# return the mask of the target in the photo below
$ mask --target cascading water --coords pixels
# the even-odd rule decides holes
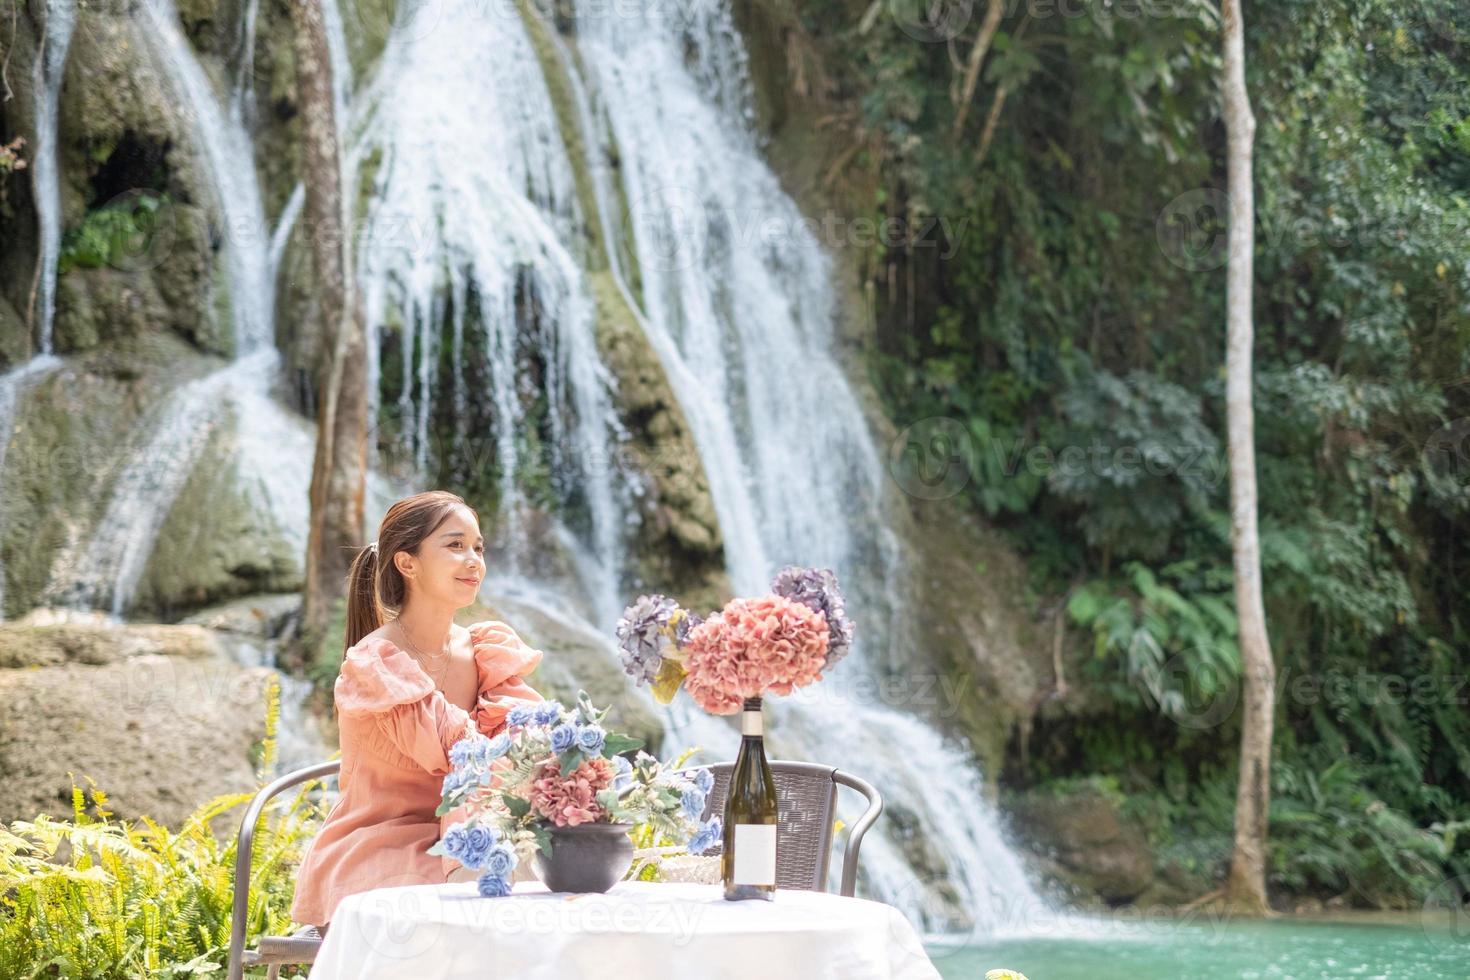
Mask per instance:
[[[58,559],[45,592],[47,601],[83,608],[104,608],[119,617],[127,610],[165,518],[213,432],[233,406],[236,419],[250,419],[250,410],[273,404],[267,396],[278,358],[272,340],[273,296],[268,234],[254,168],[253,147],[239,117],[240,99],[231,99],[233,110],[226,112],[181,30],[170,0],[150,0],[146,13],[154,56],[178,96],[214,192],[225,232],[225,275],[236,359],[232,363],[175,390],[154,415],[149,433],[129,452],[128,461],[114,485],[99,526],[90,532],[88,549],[67,548]],[[279,523],[291,525],[299,506],[289,507]],[[265,498],[274,504],[285,497],[279,494]]]
[[[620,193],[626,202],[644,324],[695,431],[725,536],[727,560],[737,592],[764,591],[776,566],[789,561],[833,567],[848,585],[865,631],[879,632],[812,695],[772,704],[772,743],[794,757],[817,759],[873,777],[914,822],[919,840],[899,841],[889,821],[865,845],[863,866],[870,894],[899,906],[930,929],[962,921],[987,932],[1013,927],[1045,907],[1002,835],[966,758],[920,720],[868,702],[855,682],[876,676],[870,654],[897,630],[883,621],[902,617],[902,566],[893,536],[882,518],[883,469],[856,400],[829,347],[834,314],[829,261],[798,210],[761,159],[750,129],[744,52],[728,11],[716,3],[616,11],[590,0],[577,8],[578,50],[588,73],[598,131],[611,132],[622,186],[607,187],[607,167],[595,167],[604,199]],[[912,866],[912,849],[927,845],[948,869],[919,879]],[[615,270],[619,248],[609,243]]]
[[[583,238],[573,175],[535,54],[518,17],[491,15],[478,0],[448,0],[415,10],[390,38],[375,83],[358,153],[377,159],[373,198],[360,239],[360,277],[370,325],[396,324],[402,343],[399,408],[406,449],[422,470],[430,459],[458,455],[465,466],[498,468],[500,553],[517,568],[530,566],[526,484],[545,472],[558,504],[571,512],[584,546],[595,556],[593,581],[583,583],[600,620],[616,619],[629,492],[612,464],[623,432],[611,398],[612,380],[600,359],[595,336],[595,310],[574,245]],[[490,452],[464,428],[466,385],[480,376],[494,416]],[[435,390],[446,392],[459,427],[452,444],[431,452],[430,418],[436,407]],[[381,368],[374,356],[369,389],[376,395]],[[481,350],[474,365],[466,364],[466,349]]]
[[[57,267],[61,241],[58,154],[58,108],[67,55],[76,19],[75,0],[49,0],[46,6],[44,45],[37,63],[35,93],[36,137],[33,155],[33,180],[39,229],[39,249],[37,295],[40,330],[39,347],[42,354],[51,354],[55,306]]]
[[[41,354],[12,370],[0,376],[0,475],[5,473],[5,462],[14,427],[17,406],[27,389],[43,378],[61,364],[60,359],[50,354]],[[0,562],[0,620],[4,620],[5,572],[3,562]],[[0,528],[0,538],[4,529]]]
[[[189,124],[213,188],[224,228],[226,270],[232,325],[237,358],[272,346],[274,292],[271,288],[269,256],[269,227],[265,220],[255,168],[253,145],[240,117],[236,100],[231,112],[223,109],[196,55],[182,31],[171,0],[148,0],[145,8],[150,29],[147,33],[158,62],[181,99],[181,111]]]

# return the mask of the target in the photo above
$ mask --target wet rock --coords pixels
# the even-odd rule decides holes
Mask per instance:
[[[264,695],[269,669],[239,667],[221,655],[212,635],[198,627],[0,626],[0,647],[10,663],[18,649],[51,665],[0,670],[0,772],[0,821],[33,818],[40,813],[67,818],[71,812],[71,786],[90,777],[108,794],[112,808],[121,820],[147,815],[175,829],[200,804],[216,795],[253,788],[252,750],[264,733]]]
[[[1112,906],[1136,900],[1155,883],[1153,854],[1143,833],[1120,814],[1120,799],[1089,782],[1063,787],[1046,787],[1017,795],[1006,800],[1015,832],[1030,845],[1044,874],[1080,893],[1081,898],[1094,897]]]

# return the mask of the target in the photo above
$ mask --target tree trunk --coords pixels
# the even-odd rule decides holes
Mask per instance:
[[[1232,859],[1225,891],[1226,904],[1239,911],[1258,914],[1268,913],[1265,884],[1275,673],[1266,626],[1262,594],[1257,523],[1257,491],[1253,425],[1252,308],[1253,280],[1253,194],[1252,159],[1255,124],[1245,83],[1241,0],[1223,0],[1224,112],[1227,135],[1228,186],[1230,203],[1227,309],[1226,401],[1235,589],[1243,679],[1243,718]]]
[[[364,500],[367,446],[366,347],[362,311],[353,280],[346,227],[338,135],[328,46],[320,0],[290,0],[302,135],[305,195],[304,224],[316,279],[321,344],[317,374],[317,439],[310,493],[311,513],[305,563],[302,635],[304,649],[314,649],[330,623],[333,602],[343,595],[351,558],[364,543]]]
[[[1000,25],[1004,12],[1003,0],[991,0],[968,58],[962,84],[957,115],[952,125],[952,135],[957,138],[961,135],[979,79],[984,61]]]

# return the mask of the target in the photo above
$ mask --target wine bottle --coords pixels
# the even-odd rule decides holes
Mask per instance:
[[[732,773],[723,816],[723,850],[721,867],[725,900],[759,899],[773,900],[776,885],[778,808],[775,785],[763,746],[762,698],[755,697],[744,700],[741,725],[742,741]]]

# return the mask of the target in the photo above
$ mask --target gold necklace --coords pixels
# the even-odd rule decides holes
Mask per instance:
[[[416,646],[400,620],[395,619],[394,622],[410,652],[414,654],[421,667],[436,683],[442,680],[443,675],[452,657],[452,651],[446,646],[437,658],[431,658]],[[433,662],[439,665],[437,669],[428,665]]]

